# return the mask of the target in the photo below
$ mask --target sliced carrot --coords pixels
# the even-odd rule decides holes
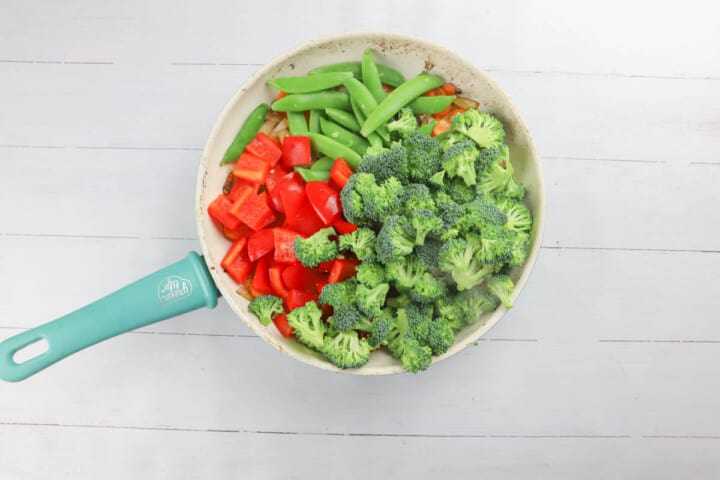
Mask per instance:
[[[432,132],[432,136],[435,137],[444,133],[450,130],[451,125],[449,121],[445,119],[442,119],[437,122],[437,125],[433,128]]]

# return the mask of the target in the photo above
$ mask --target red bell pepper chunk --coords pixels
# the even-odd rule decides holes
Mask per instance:
[[[208,214],[214,221],[232,230],[237,229],[240,225],[241,221],[231,214],[230,209],[233,204],[224,194],[220,194],[208,207]]]
[[[301,165],[308,165],[312,164],[310,141],[309,137],[305,136],[287,136],[283,138],[282,149],[282,157],[281,161],[282,165],[288,168]]]
[[[234,203],[239,199],[248,195],[252,193],[258,193],[259,188],[259,184],[253,184],[241,179],[235,178],[233,185],[230,191],[226,197]]]
[[[353,223],[348,222],[341,217],[343,216],[339,216],[333,221],[332,225],[339,234],[348,234],[353,232],[357,230],[358,225]]]
[[[328,279],[328,283],[337,283],[352,277],[356,274],[356,267],[361,263],[357,260],[352,258],[347,258],[343,259],[337,258],[333,262]]]
[[[288,291],[288,296],[286,301],[288,310],[291,311],[296,308],[301,307],[310,301],[317,301],[318,297],[317,293],[300,290],[296,289],[292,289]]]
[[[251,283],[250,284],[250,289],[254,296],[269,294],[273,293],[269,278],[268,267],[268,262],[267,258],[261,258],[256,264]]]
[[[340,197],[338,192],[325,183],[317,181],[311,181],[306,184],[305,190],[308,200],[324,223],[325,226],[330,225],[336,217],[340,214],[341,210]]]
[[[233,171],[234,176],[252,183],[260,184],[264,183],[270,168],[270,164],[264,160],[248,152],[244,152],[240,156]]]
[[[287,298],[288,294],[288,290],[283,283],[282,278],[282,273],[283,265],[278,264],[271,266],[268,270],[268,276],[271,288],[275,295],[283,299]]]
[[[292,229],[304,237],[310,236],[325,226],[324,222],[322,220],[318,215],[315,210],[307,199],[304,199],[296,212],[292,215],[286,213],[286,224]]]
[[[330,260],[328,261],[320,262],[317,268],[318,272],[324,272],[326,273],[331,271],[334,260]]]
[[[330,173],[330,177],[333,183],[340,189],[344,187],[350,177],[354,173],[352,169],[346,161],[342,158],[337,158],[331,168]]]
[[[236,229],[230,229],[224,226],[223,227],[223,236],[229,240],[233,242],[243,237],[248,237],[252,233],[252,229],[245,225],[241,223]]]
[[[246,150],[257,157],[262,159],[267,162],[272,167],[276,165],[282,156],[282,149],[280,144],[264,133],[260,132],[246,145]]]
[[[243,237],[233,243],[221,262],[221,266],[236,283],[241,284],[246,281],[250,274],[253,264],[248,258],[246,249],[247,239]]]
[[[306,198],[305,188],[302,182],[293,180],[294,181],[284,182],[277,187],[276,191],[280,197],[283,208],[283,212],[288,216],[294,216],[301,207]]]
[[[286,313],[282,313],[275,316],[272,320],[274,324],[280,333],[285,337],[291,337],[293,334],[293,329],[289,324],[287,318]]]
[[[294,192],[300,192],[304,190],[304,185],[301,176],[295,172],[291,172],[280,178],[274,187],[270,191],[271,204],[276,211],[285,213],[284,206],[282,200],[281,193],[286,191],[286,190]],[[290,195],[286,194],[289,200],[291,199]]]
[[[316,291],[319,293],[321,293],[324,286],[328,284],[327,278],[323,278],[316,281]]]
[[[231,213],[252,229],[257,231],[275,221],[276,217],[272,211],[268,206],[267,199],[267,192],[263,192],[258,195],[251,195],[240,204],[240,200],[232,205]]]
[[[269,228],[266,228],[252,233],[249,237],[248,242],[248,255],[251,261],[255,261],[259,259],[270,252],[274,249],[274,239],[273,230]]]
[[[267,192],[272,192],[276,187],[286,176],[291,175],[294,177],[300,178],[299,175],[294,172],[291,172],[283,168],[279,165],[277,165],[271,169],[266,177],[265,184]]]
[[[273,228],[274,244],[274,261],[281,263],[293,263],[298,261],[294,249],[294,242],[299,233],[283,228]]]
[[[323,274],[315,269],[303,266],[300,262],[288,265],[283,271],[282,276],[283,282],[286,287],[290,289],[309,290],[315,290],[317,281],[318,281],[322,278]]]

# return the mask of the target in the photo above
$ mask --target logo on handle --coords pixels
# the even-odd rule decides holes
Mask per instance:
[[[192,292],[192,283],[183,277],[172,275],[163,279],[158,286],[157,291],[158,298],[162,304],[166,304],[189,296]]]

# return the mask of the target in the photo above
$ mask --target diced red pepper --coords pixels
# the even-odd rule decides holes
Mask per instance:
[[[284,182],[277,187],[276,191],[279,195],[282,203],[284,213],[288,216],[295,216],[300,208],[301,208],[306,198],[305,188],[301,181],[293,181],[289,182]]]
[[[274,324],[280,333],[285,337],[291,337],[293,334],[293,329],[289,324],[287,318],[286,313],[282,313],[275,316],[272,320]]]
[[[338,258],[334,260],[328,279],[328,283],[337,283],[352,277],[356,274],[356,268],[360,263],[357,259],[349,258],[342,259]]]
[[[276,166],[282,155],[282,149],[280,144],[264,133],[262,131],[256,135],[254,139],[249,142],[246,147],[247,151],[269,163],[271,167]]]
[[[274,249],[274,240],[273,229],[265,228],[252,233],[249,237],[248,242],[248,255],[251,261],[255,261],[259,259],[270,252]]]
[[[293,215],[286,214],[286,224],[292,229],[304,237],[310,236],[325,226],[324,222],[322,220],[317,214],[315,210],[307,199],[304,199],[299,208]]]
[[[283,265],[277,264],[272,266],[268,270],[268,276],[271,288],[275,295],[283,299],[287,298],[288,294],[288,290],[283,283],[282,279],[282,275]]]
[[[340,197],[338,192],[325,183],[318,181],[311,181],[306,184],[305,190],[308,200],[318,215],[326,226],[330,225],[333,221],[341,212]]]
[[[238,178],[246,180],[249,182],[259,184],[264,183],[270,168],[270,164],[264,160],[248,152],[244,152],[239,157],[235,168],[233,171],[233,175]]]
[[[315,269],[304,266],[299,262],[286,266],[282,273],[283,284],[290,289],[311,290],[315,290],[317,281],[318,281],[323,277],[322,273]]]
[[[257,261],[250,286],[253,296],[257,296],[258,293],[262,295],[273,293],[269,278],[268,267],[268,262],[267,258],[262,258]]]
[[[332,225],[335,229],[338,234],[348,234],[353,232],[357,230],[358,225],[353,223],[348,222],[341,217],[343,216],[339,216],[333,221]]]
[[[275,221],[276,217],[272,211],[268,206],[268,199],[266,191],[256,195],[251,195],[240,204],[240,200],[232,205],[231,212],[234,215],[253,230],[259,230],[264,227]]]
[[[208,215],[215,221],[231,230],[237,229],[240,225],[241,221],[229,212],[233,204],[224,194],[220,194],[208,207]]]
[[[241,223],[237,228],[232,230],[224,226],[223,227],[223,236],[229,240],[234,241],[238,240],[239,238],[246,237],[252,233],[252,229],[245,225]]]
[[[328,282],[326,278],[322,278],[316,281],[316,291],[319,293],[321,293],[324,286],[328,284]]]
[[[292,289],[288,291],[288,296],[286,300],[288,310],[291,311],[295,309],[304,305],[310,301],[316,301],[318,298],[318,294],[314,292],[310,292],[296,289]]]
[[[317,268],[319,272],[324,272],[326,273],[331,271],[334,260],[330,260],[328,261],[320,262]]]
[[[273,228],[274,242],[274,261],[281,263],[292,263],[297,262],[297,259],[294,248],[294,242],[299,233],[283,228]]]
[[[281,163],[288,168],[301,165],[308,165],[312,164],[310,141],[309,137],[305,136],[287,136],[283,138],[282,149],[282,156]]]
[[[233,243],[220,264],[227,273],[236,283],[241,284],[246,281],[250,274],[253,264],[248,258],[246,249],[247,239],[243,237]]]
[[[288,175],[297,176],[299,179],[299,175],[294,172],[290,172],[279,165],[277,165],[271,169],[266,177],[265,184],[267,191],[272,192],[281,181]]]
[[[233,182],[233,186],[227,196],[230,201],[235,202],[240,199],[254,193],[256,194],[259,189],[259,184],[253,184],[241,179],[235,178],[235,181]]]
[[[337,158],[333,164],[330,173],[330,177],[333,183],[340,189],[344,187],[350,177],[354,172],[346,161],[342,158]]]

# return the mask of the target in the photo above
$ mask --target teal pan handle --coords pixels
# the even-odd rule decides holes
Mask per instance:
[[[203,307],[214,308],[217,304],[219,295],[205,263],[197,253],[191,252],[186,258],[165,268],[151,274],[83,308],[43,325],[10,338],[0,344],[0,379],[13,382],[23,380],[68,356],[78,351],[120,334]],[[18,351],[41,340],[47,341],[47,351],[18,364],[13,358]]]

